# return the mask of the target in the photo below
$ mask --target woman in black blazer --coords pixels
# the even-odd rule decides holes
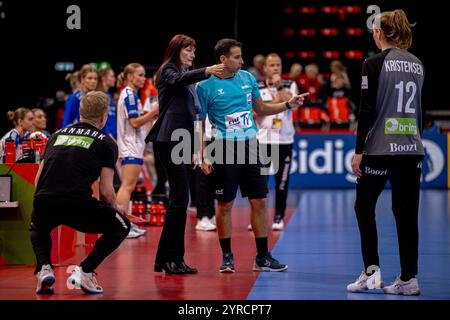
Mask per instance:
[[[145,142],[152,141],[155,154],[160,160],[163,165],[167,175],[170,188],[169,201],[166,218],[158,246],[154,269],[157,273],[163,271],[167,273],[174,274],[197,273],[197,269],[189,267],[184,261],[184,236],[186,221],[186,212],[189,200],[189,182],[191,171],[191,153],[182,157],[189,160],[177,165],[171,157],[172,150],[180,142],[171,140],[172,133],[178,129],[183,129],[189,132],[191,141],[193,146],[194,126],[194,121],[201,110],[194,88],[194,83],[208,78],[211,74],[220,75],[223,70],[224,65],[216,65],[191,71],[195,54],[196,42],[191,38],[184,35],[176,35],[170,42],[166,51],[163,62],[156,75],[156,81],[158,90],[159,112],[159,117],[147,137]]]

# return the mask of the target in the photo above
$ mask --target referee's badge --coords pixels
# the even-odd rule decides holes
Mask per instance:
[[[251,93],[247,93],[247,104],[250,105],[252,104],[252,94]]]

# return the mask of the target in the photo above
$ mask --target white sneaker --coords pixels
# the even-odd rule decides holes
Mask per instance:
[[[347,286],[347,291],[352,292],[363,292],[370,289],[376,289],[383,288],[384,285],[380,270],[376,270],[371,276],[367,276],[364,270],[361,274],[356,281],[352,283]]]
[[[94,272],[88,273],[83,272],[81,266],[69,266],[67,269],[67,273],[72,273],[67,280],[67,288],[72,290],[73,289],[82,289],[85,293],[90,294],[98,294],[103,292],[103,288],[98,284]]]
[[[51,294],[54,292],[53,287],[52,287],[55,281],[55,277],[52,268],[49,264],[41,266],[41,269],[36,275],[38,281],[37,283],[36,294]]]
[[[398,276],[393,284],[392,284],[388,286],[383,289],[386,294],[408,295],[420,295],[420,289],[419,287],[417,278],[415,277],[407,281],[402,281],[399,276]]]
[[[215,226],[216,226],[216,218],[214,215],[210,220],[211,223]]]
[[[137,238],[141,236],[146,233],[146,230],[140,229],[139,230],[138,226],[132,223],[131,222],[131,227],[129,233],[126,238],[130,239],[135,238]]]
[[[247,228],[249,230],[247,231],[252,231],[252,227],[251,223],[250,223]]]
[[[131,224],[130,232],[132,230],[137,233],[142,235],[146,233],[147,231],[148,230],[141,229],[135,224]]]
[[[216,230],[216,226],[213,224],[212,223],[208,217],[203,217],[202,219],[197,222],[195,229],[199,231],[212,231]]]
[[[142,236],[142,234],[135,232],[137,231],[131,230],[130,231],[126,238],[128,239],[132,239],[137,238],[141,236]]]
[[[277,220],[273,222],[272,226],[272,230],[275,231],[282,231],[284,228],[284,223],[283,219],[279,219],[281,220]]]

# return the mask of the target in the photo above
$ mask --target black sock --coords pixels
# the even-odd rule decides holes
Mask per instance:
[[[223,239],[219,239],[221,248],[223,253],[231,253],[231,238],[221,238]]]
[[[414,278],[414,276],[410,276],[406,275],[407,276],[401,275],[400,278],[402,281],[406,282],[413,278]]]
[[[255,238],[257,250],[257,257],[260,258],[267,254],[268,252],[268,238],[266,237],[262,237],[264,238]]]
[[[84,263],[80,264],[80,268],[81,267],[83,272],[86,273],[91,273],[95,270],[90,269],[88,266],[86,266],[82,264]]]

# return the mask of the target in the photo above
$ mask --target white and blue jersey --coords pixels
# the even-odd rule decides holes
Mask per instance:
[[[18,131],[14,128],[8,132],[0,139],[1,145],[3,149],[5,148],[5,144],[7,139],[11,139],[14,140],[16,147],[16,159],[19,159],[22,155],[22,145],[23,141],[30,138],[30,136],[31,132],[29,131],[26,132],[23,137],[22,137]]]
[[[260,94],[256,80],[248,71],[239,70],[233,77],[224,79],[219,78],[213,75],[210,78],[199,83],[197,87],[197,92],[202,108],[201,118],[204,119],[208,115],[210,121],[220,133],[222,138],[230,140],[248,140],[256,137],[257,129],[252,113],[252,101],[260,97]]]
[[[109,98],[109,110],[108,117],[107,121],[103,130],[105,133],[110,135],[117,139],[117,112],[115,103],[113,101],[112,93],[106,92]]]
[[[123,159],[129,158],[136,159],[140,159],[139,163],[143,158],[145,146],[145,139],[146,135],[144,125],[134,129],[129,121],[130,118],[136,118],[143,115],[143,109],[137,93],[127,86],[121,93],[118,101],[117,110],[117,142],[119,150],[119,157]]]
[[[81,90],[78,90],[69,95],[65,103],[64,111],[64,115],[62,125],[63,128],[68,126],[72,124],[78,123],[80,119],[80,115],[79,111],[81,98],[82,98],[83,94]]]

